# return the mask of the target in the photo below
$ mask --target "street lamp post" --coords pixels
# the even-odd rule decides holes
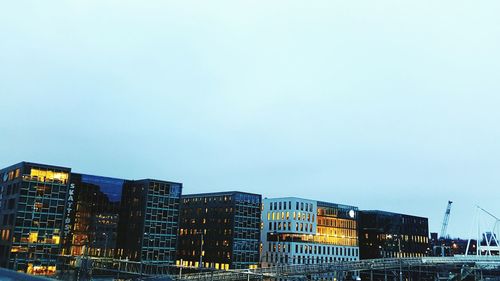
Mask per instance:
[[[397,239],[398,243],[398,250],[399,268],[399,280],[402,281],[402,258],[401,243],[401,239],[400,235],[387,235],[388,238],[393,239],[391,238]],[[385,257],[385,252],[384,255]]]

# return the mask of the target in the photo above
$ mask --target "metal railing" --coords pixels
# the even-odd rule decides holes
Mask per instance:
[[[290,265],[285,264],[273,267],[239,270],[213,270],[197,273],[184,274],[179,279],[179,275],[172,275],[172,270],[181,267],[167,263],[147,263],[134,261],[92,258],[92,268],[102,270],[113,272],[120,272],[142,276],[151,278],[143,280],[154,280],[169,275],[173,280],[182,281],[201,281],[224,280],[228,281],[249,280],[260,280],[270,278],[291,278],[299,276],[305,276],[327,274],[381,270],[397,270],[403,268],[414,268],[420,266],[457,265],[461,265],[478,266],[484,268],[500,268],[500,256],[457,256],[453,257],[437,257],[403,258],[377,259],[354,261],[339,261],[331,263],[312,264]]]

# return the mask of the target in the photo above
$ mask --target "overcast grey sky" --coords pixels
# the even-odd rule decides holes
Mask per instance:
[[[500,1],[141,1],[4,1],[0,5],[0,141],[0,167],[24,160],[72,167],[74,171],[124,178],[155,178],[184,182],[184,193],[233,190],[261,193],[267,197],[296,196],[355,205],[363,209],[380,209],[430,217],[431,231],[439,231],[447,200],[454,200],[449,230],[453,236],[470,234],[474,205],[478,204],[500,216]]]

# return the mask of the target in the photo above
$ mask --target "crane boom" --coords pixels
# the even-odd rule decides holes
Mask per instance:
[[[446,210],[442,225],[440,236],[440,238],[446,238],[446,235],[448,223],[450,215],[451,208],[452,202],[453,201],[448,201],[447,209]]]

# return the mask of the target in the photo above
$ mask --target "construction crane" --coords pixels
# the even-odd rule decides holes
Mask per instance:
[[[447,228],[449,220],[451,208],[451,206],[453,202],[452,201],[448,201],[448,203],[444,217],[441,230],[440,237],[441,239],[445,239],[447,234]]]

